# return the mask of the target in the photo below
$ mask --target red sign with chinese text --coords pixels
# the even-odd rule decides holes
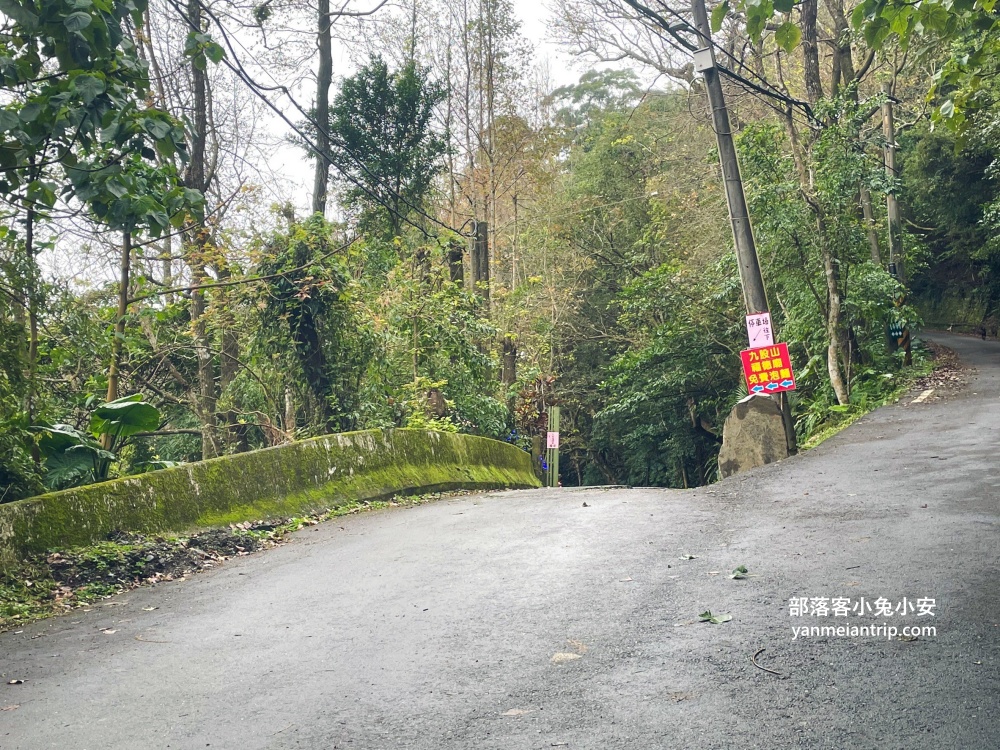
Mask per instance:
[[[768,394],[794,390],[796,386],[786,343],[780,343],[776,345],[743,350],[741,354],[743,369],[749,392],[753,394]]]

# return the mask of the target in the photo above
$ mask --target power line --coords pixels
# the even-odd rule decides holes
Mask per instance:
[[[810,123],[815,122],[816,119],[808,102],[796,99],[780,91],[769,81],[752,69],[723,46],[699,33],[690,21],[661,0],[657,3],[670,15],[676,19],[680,27],[697,37],[700,42],[720,52],[753,77],[759,80],[761,84],[757,84],[724,65],[715,65],[720,73],[768,97],[782,101],[789,106],[799,108],[804,111]],[[667,32],[671,38],[678,39],[676,32],[677,26],[671,25],[659,14],[653,13],[649,17],[656,20],[656,25]],[[621,0],[631,7],[638,9],[640,5],[634,0]],[[691,46],[685,39],[684,48],[689,51],[694,51],[696,45]],[[664,39],[666,43],[670,44],[670,40]]]

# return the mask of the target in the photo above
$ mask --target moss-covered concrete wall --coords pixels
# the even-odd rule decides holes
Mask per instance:
[[[529,454],[503,442],[473,436],[418,430],[392,430],[342,433],[263,450],[219,458],[0,505],[0,565],[10,563],[30,553],[87,544],[104,539],[111,531],[180,532],[195,528],[325,510],[350,501],[385,498],[393,495],[461,489],[525,488],[539,486]]]

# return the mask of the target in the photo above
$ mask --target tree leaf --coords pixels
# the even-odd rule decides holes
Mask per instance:
[[[713,33],[718,32],[721,28],[723,22],[730,9],[728,0],[723,0],[725,1],[718,5],[713,10],[711,16],[711,28]]]
[[[19,115],[20,120],[25,123],[30,123],[37,119],[41,113],[42,109],[41,105],[36,102],[30,102],[21,108]]]
[[[775,32],[775,41],[781,48],[790,53],[799,43],[801,39],[801,31],[798,26],[786,20]]]
[[[76,77],[73,81],[73,86],[86,104],[90,104],[94,99],[105,91],[105,84],[101,79],[95,76],[83,74]]]
[[[151,118],[145,118],[143,121],[143,128],[154,138],[158,140],[162,140],[168,137],[172,127],[170,123],[163,120]]]
[[[91,419],[91,432],[96,435],[109,434],[119,438],[130,436],[136,433],[157,430],[161,417],[159,410],[154,406],[142,400],[142,394],[135,395],[104,404],[95,410]]]
[[[82,11],[78,11],[66,16],[63,22],[64,26],[71,32],[78,32],[90,25],[93,19],[89,13]]]
[[[6,15],[17,23],[21,25],[28,31],[34,31],[38,25],[38,16],[34,13],[26,8],[15,0],[0,0],[0,12]]]
[[[12,130],[20,125],[20,120],[15,113],[5,109],[0,109],[0,132]]]
[[[217,43],[211,42],[206,44],[204,49],[207,57],[214,63],[219,63],[224,58],[225,54],[223,47]]]

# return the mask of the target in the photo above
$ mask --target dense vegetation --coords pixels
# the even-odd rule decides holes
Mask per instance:
[[[475,433],[529,445],[553,403],[563,407],[563,482],[690,486],[713,480],[723,419],[744,392],[737,353],[745,347],[744,310],[707,101],[689,52],[700,45],[686,3],[560,0],[553,33],[581,60],[600,64],[573,85],[554,88],[534,60],[509,0],[419,0],[403,6],[282,0],[250,5],[221,0],[7,0],[0,5],[0,207],[0,503],[38,492],[334,431],[406,425]],[[710,5],[716,60],[728,70],[725,81],[765,281],[777,330],[791,348],[799,385],[792,404],[800,437],[881,399],[898,384],[904,356],[886,341],[890,323],[953,325],[996,334],[1000,313],[998,23],[993,1],[823,0],[727,1]],[[278,145],[315,176],[312,195],[291,195],[269,169]],[[886,196],[898,197],[903,219],[898,238],[887,224]],[[896,117],[895,139],[888,143],[882,120],[888,106]],[[889,243],[899,239],[897,275],[889,273]],[[895,147],[897,173],[886,173],[884,152]],[[334,72],[335,49],[355,64]]]

